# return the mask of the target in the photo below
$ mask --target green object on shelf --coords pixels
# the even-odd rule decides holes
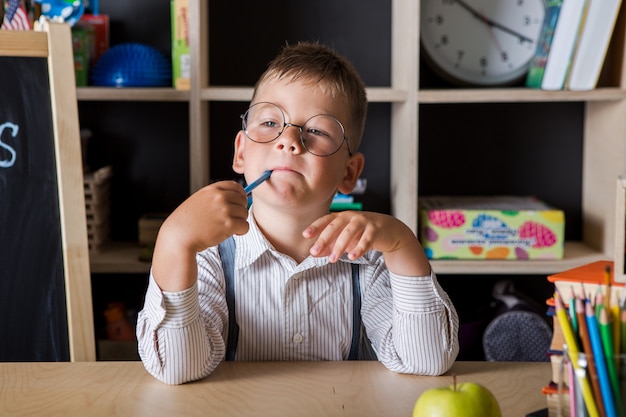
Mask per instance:
[[[362,203],[360,202],[355,202],[347,203],[339,202],[337,203],[332,203],[330,207],[330,211],[336,211],[355,210],[362,210]]]

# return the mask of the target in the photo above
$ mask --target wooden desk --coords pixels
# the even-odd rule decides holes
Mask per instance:
[[[453,379],[449,375],[438,377],[419,377],[393,373],[377,362],[228,362],[221,364],[213,374],[202,381],[176,386],[165,385],[146,373],[140,362],[40,363],[0,363],[0,416],[61,416],[65,417],[120,416],[185,416],[343,416],[394,416],[411,417],[414,404],[420,393],[429,388],[451,384]],[[459,382],[478,382],[486,386],[494,393],[502,408],[504,417],[523,417],[529,412],[546,406],[546,401],[540,391],[551,377],[550,363],[457,362],[451,371],[457,374]]]

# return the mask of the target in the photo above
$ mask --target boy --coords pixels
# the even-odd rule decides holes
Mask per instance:
[[[412,230],[392,216],[368,212],[328,212],[335,192],[351,193],[363,169],[364,156],[357,152],[364,127],[367,105],[364,85],[352,64],[331,49],[316,43],[301,43],[284,48],[257,82],[250,107],[242,117],[242,129],[235,138],[233,169],[251,182],[270,169],[271,177],[255,189],[249,211],[245,190],[235,181],[216,182],[194,193],[170,215],[159,230],[144,308],[139,314],[137,329],[140,356],[148,372],[167,384],[178,384],[207,377],[223,359],[246,360],[338,360],[374,357],[396,372],[439,376],[450,368],[458,353],[458,316],[446,293],[442,290]]]

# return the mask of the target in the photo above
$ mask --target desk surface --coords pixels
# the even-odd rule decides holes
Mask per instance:
[[[387,370],[379,362],[223,362],[214,373],[204,380],[177,386],[168,386],[156,380],[145,371],[140,362],[43,363],[0,363],[0,415],[4,417],[23,416],[168,416],[316,416],[394,416],[411,417],[414,404],[420,393],[429,388],[452,384],[451,373],[456,373],[458,382],[478,382],[489,388],[500,402],[504,417],[524,417],[528,412],[546,407],[546,401],[540,390],[549,380],[551,375],[550,363],[483,362],[457,362],[448,374],[438,377],[422,377],[398,374]]]

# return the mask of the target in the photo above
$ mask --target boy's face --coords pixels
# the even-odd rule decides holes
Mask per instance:
[[[237,173],[244,174],[248,183],[253,181],[267,169],[273,170],[271,177],[265,184],[255,190],[255,202],[279,205],[283,208],[293,207],[298,209],[327,210],[336,191],[347,193],[352,191],[363,168],[364,156],[358,152],[351,156],[344,140],[337,152],[329,156],[320,157],[309,153],[303,145],[300,138],[300,129],[289,125],[277,139],[267,143],[258,143],[249,139],[243,131],[238,132],[235,142],[235,153],[232,167]],[[333,99],[315,84],[304,80],[293,81],[285,80],[277,80],[273,78],[265,81],[258,87],[253,104],[261,102],[267,102],[275,104],[282,109],[286,123],[301,126],[313,116],[324,114],[334,116],[344,125],[346,138],[350,136],[350,119],[345,105],[338,99]]]

